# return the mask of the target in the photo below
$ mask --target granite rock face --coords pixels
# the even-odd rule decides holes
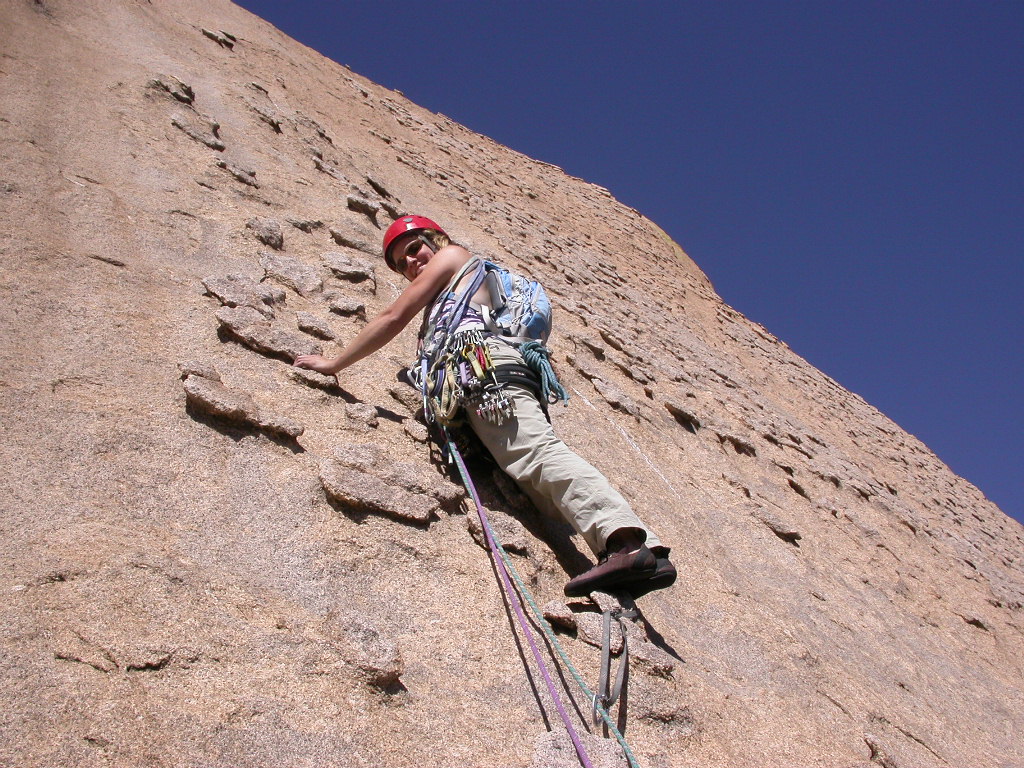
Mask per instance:
[[[672,589],[640,598],[641,617],[623,623],[632,658],[623,721],[642,766],[992,768],[1024,765],[1024,531],[918,441],[720,300],[698,267],[657,226],[598,187],[518,154],[318,56],[227,0],[9,0],[0,10],[3,34],[0,199],[2,370],[0,601],[1,764],[24,766],[521,766],[573,765],[576,758],[530,659],[512,633],[474,508],[426,440],[418,395],[393,375],[413,355],[415,328],[335,378],[289,367],[296,353],[334,353],[398,295],[405,283],[379,262],[380,233],[400,211],[428,213],[474,252],[541,279],[557,308],[552,358],[572,403],[550,409],[556,432],[604,473],[672,549],[680,579]],[[592,559],[566,525],[538,511],[480,456],[471,455],[474,477],[515,568],[555,626],[556,637],[592,687],[598,678],[601,611],[612,597],[565,603],[561,587]],[[584,740],[597,765],[623,765],[618,746],[591,727]],[[584,694],[570,689],[580,712],[590,711]]]

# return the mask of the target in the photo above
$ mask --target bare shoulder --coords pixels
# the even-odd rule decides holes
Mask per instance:
[[[472,254],[464,247],[456,244],[449,244],[438,250],[434,257],[443,259],[445,261],[461,266],[472,258]]]

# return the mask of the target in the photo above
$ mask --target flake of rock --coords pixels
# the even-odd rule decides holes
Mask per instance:
[[[371,199],[375,195],[363,186],[353,182],[352,186],[353,194],[348,197],[364,198],[364,202],[369,203],[372,207],[379,204],[371,201]],[[350,210],[357,210],[355,209],[350,206]]]
[[[869,749],[871,762],[869,765],[874,764],[886,768],[905,768],[902,760],[896,758],[891,748],[883,744],[882,741],[872,734],[866,733],[864,736],[864,740]]]
[[[324,340],[335,340],[337,337],[336,333],[330,328],[326,321],[308,312],[296,312],[297,327],[302,331]]]
[[[635,402],[623,393],[618,388],[606,381],[600,378],[596,378],[591,381],[594,387],[608,403],[611,407],[639,419],[639,408]]]
[[[599,333],[603,340],[616,350],[620,351],[624,351],[624,342],[619,338],[610,332],[600,328]]]
[[[311,233],[313,230],[322,228],[324,225],[321,220],[312,220],[287,218],[286,220],[290,225],[307,233]]]
[[[461,487],[445,479],[431,468],[425,468],[421,465],[407,462],[393,462],[382,468],[383,476],[393,485],[399,487],[416,494],[427,494],[433,497],[447,508],[451,508],[464,497],[464,492]]]
[[[404,431],[410,438],[419,443],[427,443],[429,439],[429,434],[425,425],[415,420],[406,420],[403,426]]]
[[[652,643],[637,639],[631,636],[629,641],[630,657],[640,666],[646,669],[650,675],[666,678],[671,677],[678,664],[678,660],[662,649]]]
[[[323,283],[317,270],[296,259],[281,254],[269,252],[260,252],[259,261],[268,277],[294,290],[302,296],[307,297],[320,291],[323,287]]]
[[[389,482],[373,474],[344,466],[336,462],[327,462],[320,469],[320,480],[328,497],[337,503],[361,510],[385,515],[400,520],[406,520],[421,524],[428,523],[435,515],[439,508],[438,500],[423,494],[413,494],[395,487]]]
[[[262,412],[250,395],[227,387],[219,381],[197,375],[189,375],[184,380],[183,385],[188,405],[201,412],[226,422],[241,426],[254,427],[263,431],[281,435],[294,439],[303,434],[304,428],[295,421],[275,414]]]
[[[349,209],[366,215],[375,226],[379,227],[376,217],[380,210],[380,206],[362,197],[350,194],[347,198],[347,204]]]
[[[77,662],[88,666],[100,672],[111,672],[120,668],[119,661],[109,649],[87,641],[77,633],[63,628],[53,639],[54,653],[54,659]]]
[[[277,219],[262,217],[255,217],[246,222],[246,228],[253,232],[257,239],[266,245],[276,250],[281,250],[284,246],[284,241],[282,228],[280,223]]]
[[[325,622],[326,633],[339,645],[339,649],[343,658],[358,669],[368,684],[383,690],[387,690],[399,684],[400,678],[404,671],[404,662],[396,643],[382,635],[379,630],[362,620],[352,617],[342,617],[332,613]]]
[[[304,428],[301,424],[287,417],[271,413],[262,413],[260,424],[261,428],[268,432],[295,438],[303,434]]]
[[[348,183],[348,179],[335,167],[318,156],[314,155],[313,159],[314,165],[317,169],[333,178],[346,184]]]
[[[285,302],[285,293],[281,288],[259,283],[243,275],[232,274],[222,277],[209,277],[201,280],[208,293],[218,299],[224,305],[231,307],[248,307],[254,309],[266,318],[274,317],[275,305]]]
[[[630,700],[631,708],[638,719],[670,726],[675,732],[691,733],[695,728],[694,716],[690,708],[680,702],[670,693],[664,690],[659,686],[645,692],[644,696],[638,700]],[[851,765],[844,768],[853,768]]]
[[[216,32],[205,28],[201,28],[201,32],[203,35],[216,42],[221,46],[232,50],[237,38],[233,35],[231,35],[222,31]]]
[[[590,600],[594,603],[601,612],[610,611],[628,611],[635,608],[635,603],[632,597],[628,593],[623,591],[614,593],[595,590],[589,596]]]
[[[591,361],[570,354],[566,356],[566,361],[585,378],[590,381],[593,381],[601,378],[601,370]]]
[[[629,619],[624,619],[623,624],[627,638],[630,643],[639,642],[652,642],[651,637],[648,633],[646,627],[647,625],[640,620],[638,611],[635,618]]]
[[[371,176],[367,175],[366,178],[367,181],[378,195],[382,198],[388,199],[392,199],[393,197],[379,180]]]
[[[591,351],[596,359],[600,361],[605,359],[607,351],[603,345],[585,336],[573,336],[573,341],[581,343]]]
[[[506,551],[525,556],[531,555],[530,539],[522,524],[510,517],[498,511],[491,511],[487,516],[494,535],[499,543]],[[477,515],[471,513],[467,518],[467,528],[476,543],[484,549],[488,548],[483,528]]]
[[[289,370],[289,374],[292,379],[304,385],[309,387],[323,390],[332,394],[340,394],[341,389],[335,376],[321,374],[311,370],[292,367]]]
[[[149,86],[155,89],[164,91],[180,102],[187,104],[192,104],[195,95],[193,89],[187,84],[176,77],[169,75],[161,75],[149,81]]]
[[[737,435],[723,431],[715,431],[721,445],[729,444],[735,451],[738,454],[754,457],[757,455],[757,450],[749,441]]]
[[[351,403],[345,405],[345,412],[349,425],[359,429],[368,430],[378,427],[379,423],[378,414],[376,408],[364,403]]]
[[[397,220],[402,215],[399,209],[391,203],[383,199],[380,203],[381,208],[388,214],[392,220]]]
[[[290,362],[300,355],[307,354],[322,354],[322,348],[309,340],[306,336],[276,329],[257,311],[249,307],[223,307],[215,314],[223,330],[230,336],[256,352]]]
[[[336,291],[332,291],[325,294],[325,298],[328,302],[331,311],[344,316],[357,316],[365,318],[365,305],[364,303]]]
[[[283,132],[281,126],[282,122],[281,119],[273,109],[261,105],[249,104],[255,113],[256,113],[260,120],[270,125],[275,132],[279,134]]]
[[[219,123],[191,111],[179,113],[173,116],[171,120],[172,125],[182,131],[191,138],[217,151],[222,151],[227,147],[219,137],[218,132],[220,127]]]
[[[795,547],[800,547],[798,543],[803,537],[798,530],[791,525],[787,525],[772,514],[763,509],[759,509],[753,514],[761,522],[768,526],[772,533],[787,544],[791,544]]]
[[[430,496],[448,508],[461,501],[464,496],[463,489],[442,477],[430,467],[406,462],[391,462],[381,447],[373,443],[338,446],[334,452],[334,460],[341,466],[373,475],[397,492],[404,491],[417,496]]]
[[[366,280],[372,280],[376,289],[375,267],[368,261],[361,259],[354,259],[344,254],[335,251],[326,253],[322,257],[322,262],[336,277],[353,282],[360,282]]]
[[[665,376],[669,380],[673,382],[691,384],[693,380],[691,376],[686,373],[681,367],[663,361],[656,366]]]
[[[360,470],[365,472],[381,466],[386,462],[386,453],[382,447],[374,443],[358,443],[337,446],[334,450],[334,459],[344,466]]]
[[[337,244],[374,256],[378,256],[378,248],[360,239],[335,228],[329,228],[329,233]]]
[[[642,385],[649,385],[655,382],[654,375],[640,363],[635,361],[627,361],[617,356],[610,359],[614,366],[624,373],[628,377],[633,380]]]
[[[687,430],[695,434],[702,426],[701,422],[690,410],[679,403],[670,401],[664,403],[664,406],[676,421]]]
[[[556,600],[546,603],[542,610],[543,617],[553,625],[573,632],[577,629],[576,614],[565,603]]]
[[[602,647],[603,639],[603,618],[601,614],[589,612],[585,612],[576,615],[577,631],[577,638],[598,648]],[[623,644],[622,631],[617,621],[612,621],[610,640],[611,653],[616,654],[621,652]]]
[[[423,407],[422,395],[414,388],[405,384],[396,384],[389,387],[388,392],[396,401],[403,405],[410,415],[416,414]]]
[[[299,124],[312,130],[316,136],[327,142],[327,144],[333,145],[333,141],[320,124],[305,115],[297,112],[297,120]]]
[[[237,180],[247,185],[255,188],[259,188],[259,184],[255,181],[256,171],[245,169],[222,160],[220,160],[215,164],[226,171]]]
[[[191,360],[177,364],[182,377],[180,378],[184,379],[191,375],[193,375],[219,382],[222,377],[212,365],[199,361]]]
[[[963,612],[953,611],[965,622],[970,625],[987,632],[991,632],[992,628],[986,624],[984,620],[977,614],[972,612]]]

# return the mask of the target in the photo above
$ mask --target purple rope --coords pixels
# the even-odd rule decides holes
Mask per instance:
[[[512,585],[502,557],[492,536],[488,519],[481,504],[474,484],[465,466],[463,458],[454,443],[447,441],[464,483],[473,500],[480,518],[489,550],[494,558],[503,587],[508,596],[553,700],[569,735],[582,765],[588,768],[593,767],[564,707],[534,639],[523,611],[519,596]]]

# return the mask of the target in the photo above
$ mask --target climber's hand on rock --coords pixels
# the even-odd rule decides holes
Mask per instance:
[[[313,370],[326,375],[334,375],[336,372],[335,361],[319,355],[300,355],[294,361],[293,365],[296,367]]]

